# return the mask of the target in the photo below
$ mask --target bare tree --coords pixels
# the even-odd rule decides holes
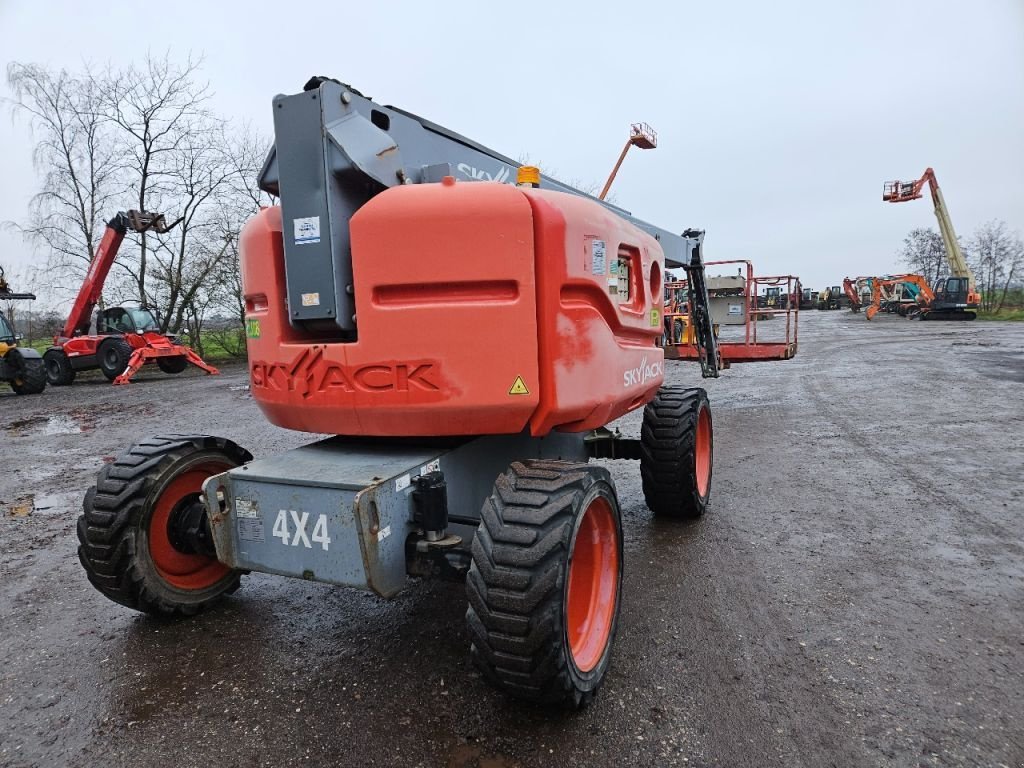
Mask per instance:
[[[982,299],[981,309],[986,312],[998,312],[1006,302],[1007,296],[1015,280],[1019,280],[1024,269],[1024,245],[1019,234],[1010,232],[1004,221],[994,220],[984,224],[976,230],[971,240],[970,261]]]
[[[155,287],[151,293],[162,313],[161,331],[178,331],[185,322],[188,313],[209,302],[204,301],[204,294],[212,293],[209,283],[228,253],[230,244],[225,237],[218,211],[220,199],[230,193],[229,184],[234,171],[224,151],[227,139],[222,125],[202,120],[183,126],[184,135],[178,140],[175,155],[176,167],[168,173],[169,189],[164,195],[164,206],[174,211],[174,227],[168,236],[158,241],[153,250]]]
[[[227,314],[233,320],[212,331],[217,343],[231,356],[242,356],[245,351],[244,321],[245,309],[240,258],[240,234],[245,223],[263,207],[272,204],[273,198],[258,188],[257,176],[270,148],[270,141],[246,127],[229,137],[223,149],[232,172],[229,179],[229,193],[221,196],[218,215],[219,235],[226,244],[226,252],[213,281],[219,289],[213,303],[216,309]]]
[[[33,159],[41,180],[41,190],[31,199],[28,223],[22,226],[10,222],[6,224],[22,233],[29,241],[48,248],[50,255],[49,273],[57,280],[68,275],[80,276],[86,271],[101,237],[110,202],[119,193],[120,160],[108,126],[102,114],[100,89],[91,77],[71,74],[64,70],[55,72],[34,64],[10,63],[7,69],[7,81],[15,98],[5,100],[14,115],[26,117],[36,140]]]
[[[914,272],[922,275],[931,284],[949,274],[949,266],[944,244],[941,235],[933,229],[927,228],[920,228],[912,230],[905,238],[902,249],[899,254],[902,262]]]
[[[49,247],[62,274],[80,276],[88,265],[102,233],[104,219],[123,207],[163,212],[172,228],[167,234],[143,233],[128,236],[104,290],[114,300],[134,298],[159,310],[162,332],[190,329],[195,344],[201,347],[204,318],[226,310],[237,319],[236,347],[244,349],[244,335],[240,334],[244,312],[238,256],[239,236],[244,222],[271,200],[256,187],[256,177],[270,144],[247,128],[236,131],[206,107],[211,92],[199,79],[199,62],[191,58],[179,65],[166,54],[122,69],[87,70],[80,74],[54,73],[35,65],[10,65],[7,74],[16,98],[10,102],[13,113],[26,113],[39,136],[35,162],[43,178],[43,191],[34,198],[31,221],[21,230]]]
[[[126,184],[141,211],[158,210],[163,204],[165,195],[172,194],[176,183],[180,181],[182,153],[187,155],[195,149],[189,145],[191,128],[215,121],[206,106],[210,93],[208,86],[197,79],[201,61],[190,58],[180,65],[173,63],[168,52],[161,57],[148,55],[140,66],[132,65],[122,69],[107,68],[102,74],[89,74],[90,85],[99,96],[103,117],[116,128],[116,150],[123,158],[127,173]],[[147,281],[149,242],[146,232],[138,238],[139,247],[133,272],[139,302],[148,305]]]

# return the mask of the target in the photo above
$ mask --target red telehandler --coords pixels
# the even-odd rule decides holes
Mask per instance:
[[[156,318],[147,307],[112,307],[103,309],[91,316],[99,301],[105,281],[127,231],[164,233],[168,229],[163,215],[130,211],[120,212],[109,221],[102,239],[61,333],[54,337],[54,345],[43,354],[48,383],[55,386],[70,385],[74,380],[77,372],[99,368],[107,379],[116,384],[127,384],[143,365],[154,361],[163,372],[171,374],[182,373],[190,362],[213,376],[219,371],[205,362],[190,348],[179,343],[175,337],[161,332]]]

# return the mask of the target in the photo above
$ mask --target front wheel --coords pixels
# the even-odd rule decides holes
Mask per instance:
[[[132,347],[124,338],[117,336],[105,338],[99,345],[97,351],[97,360],[102,373],[108,380],[112,381],[122,374],[126,369],[132,354]]]
[[[186,370],[188,366],[188,361],[184,356],[161,357],[156,358],[157,365],[162,372],[169,374],[179,374]]]
[[[704,389],[664,385],[658,391],[654,399],[645,407],[641,432],[641,471],[643,491],[647,505],[656,515],[683,519],[700,517],[706,510],[710,497],[713,462],[713,424],[707,394]]]
[[[78,555],[91,583],[110,600],[140,611],[158,615],[192,615],[239,586],[240,573],[217,561],[201,496],[202,484],[209,478],[253,459],[249,453],[229,440],[205,436],[170,435],[147,439],[135,445],[101,470],[96,483],[85,495],[84,512],[77,521]]]
[[[515,462],[498,480],[483,507],[482,518],[472,545],[472,560],[467,580],[468,601],[467,621],[472,639],[471,656],[485,678],[498,688],[518,698],[576,708],[586,705],[594,697],[608,670],[618,619],[623,562],[621,517],[610,473],[602,467],[555,461]]]
[[[65,386],[73,383],[76,373],[66,353],[60,348],[54,347],[47,350],[43,355],[43,361],[46,372],[47,382],[52,386]]]
[[[10,382],[12,390],[18,395],[39,394],[44,391],[47,381],[43,361],[38,357],[28,357],[22,354],[19,349],[15,348],[8,351],[5,357],[6,366],[13,371],[13,377]]]

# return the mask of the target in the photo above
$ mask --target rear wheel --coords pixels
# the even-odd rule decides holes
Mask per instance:
[[[580,707],[592,700],[608,669],[618,619],[622,571],[622,537],[619,507],[611,477],[603,467],[553,461],[514,463],[497,481],[482,511],[482,519],[472,546],[472,561],[467,579],[468,607],[467,620],[472,640],[471,654],[475,664],[492,684],[516,697],[544,703]]]
[[[111,381],[126,371],[133,349],[123,337],[109,337],[101,342],[97,349],[97,360],[100,368],[106,378]]]
[[[678,518],[695,518],[701,516],[707,508],[710,496],[713,461],[713,425],[706,391],[701,388],[688,389],[664,384],[644,410],[641,434],[641,471],[643,490],[647,505],[656,515]]]
[[[5,357],[5,361],[14,374],[10,382],[12,390],[17,394],[38,394],[44,391],[47,381],[43,361],[37,357],[27,358],[16,348],[8,351]]]
[[[50,348],[43,355],[43,361],[46,373],[47,382],[52,386],[62,386],[69,385],[74,381],[76,372],[72,366],[70,360],[64,351],[58,348]]]
[[[78,520],[79,558],[91,583],[111,600],[140,611],[163,615],[192,615],[239,586],[240,574],[217,561],[200,495],[205,479],[245,463],[253,457],[229,440],[205,436],[169,435],[143,440],[100,470],[96,484],[86,494],[83,513]]]
[[[161,371],[168,374],[179,374],[186,370],[188,363],[187,359],[183,356],[174,356],[172,357],[160,357],[156,359],[157,364]]]

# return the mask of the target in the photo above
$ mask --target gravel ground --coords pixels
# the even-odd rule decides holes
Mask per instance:
[[[594,705],[574,715],[521,706],[488,689],[469,664],[463,587],[452,583],[418,583],[393,601],[312,583],[253,574],[219,609],[185,622],[151,620],[109,602],[89,586],[76,559],[74,526],[83,493],[103,462],[137,438],[162,431],[198,431],[227,436],[262,457],[310,439],[266,424],[248,394],[245,369],[229,367],[221,377],[145,375],[125,389],[95,379],[29,399],[1,393],[0,588],[0,766],[440,766],[449,768],[580,765],[697,766],[1024,766],[1024,323],[918,323],[883,315],[870,323],[845,311],[803,313],[799,356],[788,362],[739,366],[706,383],[716,418],[714,498],[706,518],[689,526],[653,520],[644,504],[636,464],[610,461],[626,519],[626,569],[622,617],[611,671]],[[669,363],[669,380],[698,384],[695,365]],[[619,426],[636,435],[640,420],[632,413]]]

